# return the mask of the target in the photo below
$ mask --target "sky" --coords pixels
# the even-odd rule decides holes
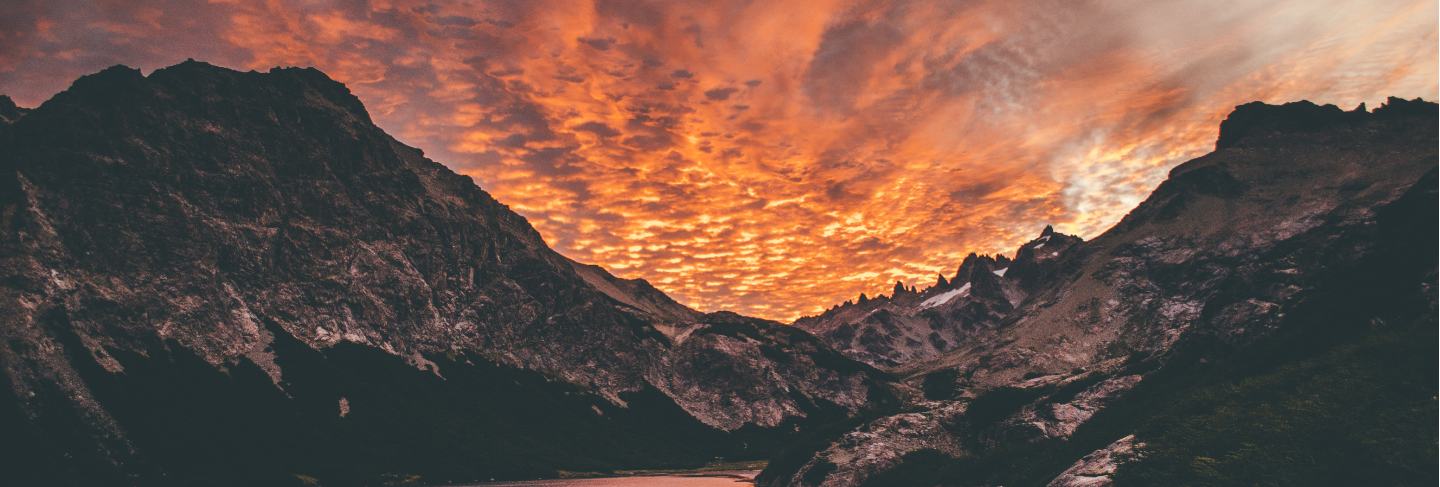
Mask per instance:
[[[1090,239],[1111,226],[1161,182],[1171,167],[1212,150],[1220,122],[1235,105],[1257,100],[1275,103],[1308,99],[1349,109],[1364,101],[1374,108],[1388,96],[1437,98],[1437,12],[1434,0],[1294,1],[1233,0],[899,1],[533,1],[495,2],[213,0],[209,1],[13,0],[0,18],[0,92],[33,108],[81,76],[118,63],[150,71],[191,58],[238,69],[312,65],[351,87],[382,129],[464,175],[529,219],[552,247],[578,261],[600,264],[621,277],[646,279],[681,302],[704,311],[725,310],[786,321],[859,295],[887,293],[896,280],[926,288],[971,252],[1009,254],[1047,225]]]

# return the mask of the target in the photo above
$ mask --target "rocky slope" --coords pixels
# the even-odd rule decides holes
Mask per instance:
[[[1436,104],[1393,99],[1373,112],[1302,103],[1239,106],[1222,125],[1215,152],[1176,167],[1154,193],[1111,230],[1063,255],[1051,274],[1002,321],[969,336],[948,352],[898,368],[923,395],[900,410],[781,457],[760,477],[763,485],[1107,485],[1115,481],[1137,485],[1291,485],[1342,484],[1429,485],[1435,483],[1436,177]]]
[[[954,349],[974,335],[992,328],[1002,322],[1029,294],[1046,282],[1059,262],[1082,241],[1078,237],[1057,233],[1048,225],[1037,238],[1021,246],[1013,257],[970,254],[964,259],[951,279],[939,276],[934,286],[920,291],[897,282],[892,294],[871,298],[862,294],[858,299],[835,306],[818,316],[798,318],[792,325],[817,335],[845,355],[878,367],[892,367],[934,357]]]
[[[119,66],[79,79],[67,90],[28,112],[0,98],[0,309],[0,426],[5,476],[21,485],[372,483],[390,480],[451,481],[555,475],[557,471],[694,464],[719,456],[759,457],[798,432],[858,415],[890,400],[885,378],[867,366],[845,359],[800,330],[729,314],[703,314],[679,305],[642,281],[623,280],[555,254],[527,222],[478,187],[380,131],[348,89],[311,68],[242,73],[191,61],[149,74]]]

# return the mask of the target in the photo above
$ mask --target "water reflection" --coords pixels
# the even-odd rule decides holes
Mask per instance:
[[[474,487],[741,487],[753,485],[753,480],[758,471],[724,471],[722,472],[707,472],[704,476],[690,475],[663,475],[602,478],[496,482],[469,484]]]

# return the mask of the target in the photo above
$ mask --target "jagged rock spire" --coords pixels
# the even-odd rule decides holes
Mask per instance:
[[[995,261],[992,257],[979,255],[975,253],[970,253],[962,262],[957,271],[956,275],[951,281],[952,285],[957,285],[964,283],[972,282],[975,275],[982,272],[993,272]]]

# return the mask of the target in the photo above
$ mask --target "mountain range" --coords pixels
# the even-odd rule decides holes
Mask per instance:
[[[645,281],[624,279],[554,252],[524,219],[474,184],[381,131],[349,89],[312,68],[241,72],[189,60],[147,75],[121,65],[84,77],[35,109],[24,109],[0,95],[0,334],[0,465],[13,485],[372,485],[531,478],[642,467],[686,467],[724,459],[771,459],[761,485],[1026,485],[1435,484],[1436,446],[1436,105],[1393,98],[1375,111],[1303,103],[1241,105],[1221,124],[1215,152],[1185,163],[1116,226],[1088,242],[1047,228],[1011,256],[971,255],[925,290],[897,283],[891,294],[853,300],[789,324],[682,306]]]
[[[300,479],[362,483],[420,478],[428,482],[553,476],[565,471],[603,471],[618,467],[699,465],[717,458],[763,458],[791,436],[895,402],[885,374],[842,356],[800,329],[728,313],[700,313],[677,303],[642,281],[624,280],[556,254],[524,219],[472,183],[383,133],[348,89],[312,68],[241,72],[187,61],[149,74],[118,66],[85,77],[32,111],[7,110],[3,136],[3,240],[0,261],[3,348],[0,421],[4,421],[3,456],[24,484],[216,483],[275,485]]]
[[[891,295],[865,296],[837,305],[817,316],[798,319],[793,324],[823,339],[837,350],[858,360],[880,367],[893,367],[935,357],[970,341],[973,336],[997,326],[1035,291],[1051,280],[1059,262],[1081,243],[1081,238],[1056,232],[1047,225],[1039,237],[1021,246],[1013,257],[970,254],[962,261],[953,277],[938,276],[936,284],[923,290],[897,282]]]

